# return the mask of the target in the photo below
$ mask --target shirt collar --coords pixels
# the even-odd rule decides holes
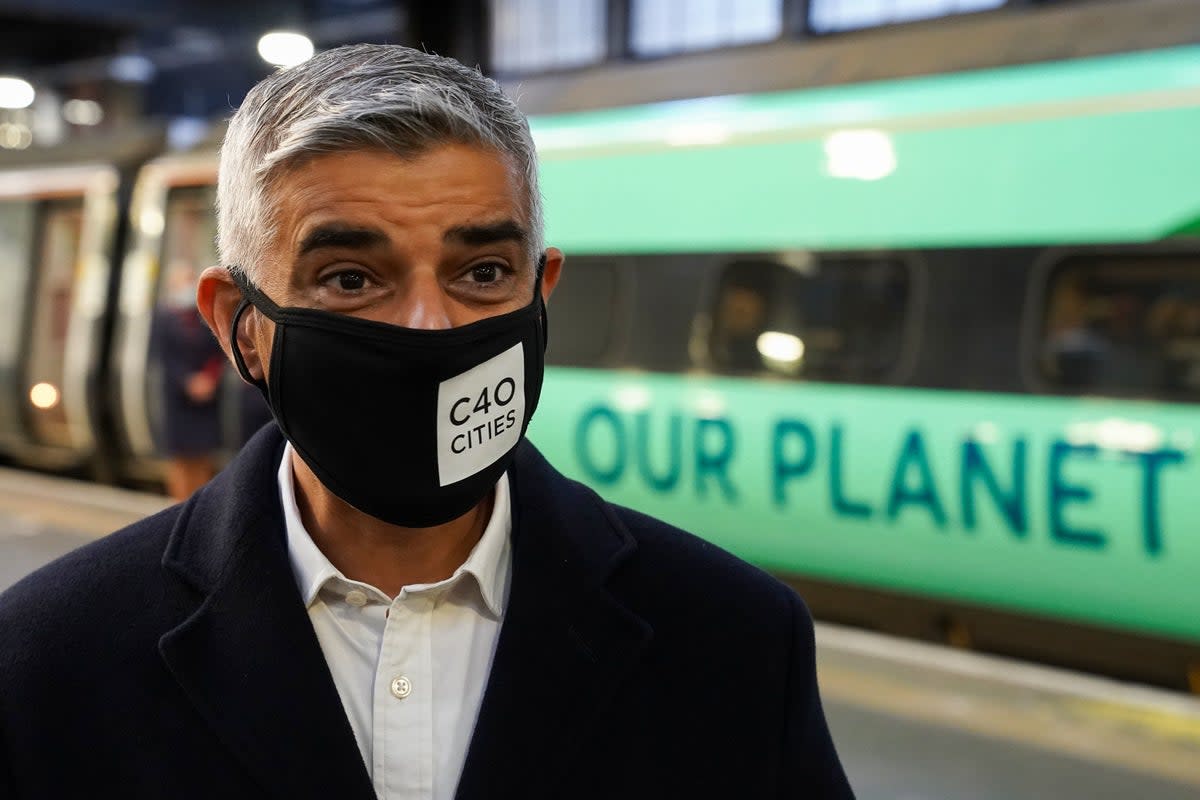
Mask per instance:
[[[463,564],[457,568],[451,577],[435,584],[426,584],[404,587],[409,591],[418,591],[458,583],[462,575],[470,575],[488,611],[497,618],[502,616],[508,595],[509,586],[512,524],[511,499],[507,475],[503,474],[496,484],[492,513],[483,533]],[[316,545],[303,524],[295,497],[292,463],[293,446],[289,443],[285,447],[277,475],[279,492],[283,509],[289,558],[297,584],[306,608],[311,605],[323,587],[332,580],[351,583],[327,558]]]

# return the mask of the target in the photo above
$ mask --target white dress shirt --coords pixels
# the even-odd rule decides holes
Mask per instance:
[[[316,546],[304,526],[295,500],[290,443],[285,449],[278,473],[290,560],[304,602],[376,792],[380,800],[451,800],[456,791],[493,657],[509,594],[511,513],[507,475],[498,480],[491,519],[467,559],[449,578],[436,583],[405,586],[394,600],[370,584],[347,579]]]

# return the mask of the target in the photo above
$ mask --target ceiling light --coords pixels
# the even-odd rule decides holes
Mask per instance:
[[[103,110],[99,103],[93,100],[81,99],[71,99],[63,104],[62,111],[63,118],[69,123],[82,126],[91,126],[99,124],[103,118]]]
[[[32,144],[33,138],[31,128],[21,123],[6,123],[0,123],[0,148],[22,150],[27,148]]]
[[[261,57],[270,64],[283,67],[289,67],[301,63],[311,57],[315,51],[312,41],[302,34],[291,32],[273,31],[262,36],[258,43],[258,51]]]
[[[10,76],[0,77],[0,108],[13,109],[21,109],[26,108],[32,104],[36,94],[32,84],[22,79]]]
[[[108,67],[109,74],[114,80],[129,83],[147,83],[153,79],[156,73],[156,68],[153,62],[144,56],[133,53],[128,53],[113,57],[109,62]]]

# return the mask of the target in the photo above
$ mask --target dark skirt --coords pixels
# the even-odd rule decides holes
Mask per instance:
[[[210,399],[198,403],[188,396],[186,388],[188,380],[197,372],[208,372],[220,378],[225,374],[225,356],[215,338],[195,309],[175,309],[159,308],[155,314],[152,351],[158,359],[162,374],[161,395],[163,418],[162,443],[164,454],[171,457],[208,455],[216,452],[221,446],[220,390],[216,391]]]

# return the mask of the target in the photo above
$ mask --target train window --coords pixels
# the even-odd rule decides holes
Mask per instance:
[[[783,0],[709,0],[699,3],[688,0],[634,0],[631,7],[630,42],[633,53],[638,56],[658,56],[674,53],[773,40],[780,36],[783,28]]]
[[[728,374],[769,374],[815,380],[862,383],[886,382],[893,376],[902,358],[911,293],[911,274],[905,262],[894,258],[816,256],[801,252],[780,258],[760,257],[739,258],[722,268],[700,337],[706,345],[692,350],[714,370]]]
[[[1055,390],[1072,393],[1148,396],[1194,400],[1200,397],[1200,257],[1193,255],[1148,254],[1142,255],[1079,256],[1063,260],[1050,276],[1038,357],[1041,376]]]
[[[215,186],[185,186],[171,189],[167,196],[161,258],[160,262],[163,266],[162,285],[159,295],[159,303],[178,307],[192,307],[195,303],[195,288],[200,272],[207,267],[218,263],[216,249]]]
[[[32,425],[35,436],[46,444],[69,446],[71,441],[61,394],[64,381],[66,344],[76,283],[76,269],[83,224],[83,198],[47,200],[42,205],[37,246],[36,282],[25,380],[32,406]]]
[[[705,253],[673,253],[630,256],[622,259],[625,295],[617,330],[619,338],[614,344],[613,364],[632,369],[662,372],[685,372],[693,367],[690,351],[697,313],[706,304],[706,277],[718,265],[725,263],[725,256]]]
[[[619,304],[619,284],[616,263],[607,259],[588,257],[572,257],[552,297],[549,315],[549,340],[546,357],[548,365],[595,366],[603,363],[611,348],[615,328],[614,317]]]
[[[839,32],[995,9],[1003,6],[1007,0],[809,0],[808,15],[809,27],[811,31],[818,34]]]
[[[584,66],[602,61],[607,50],[607,0],[491,0],[491,51],[494,71],[501,74],[527,73]]]
[[[0,202],[0,284],[6,288],[0,292],[0,350],[0,369],[8,368],[16,362],[19,356],[21,345],[22,324],[25,318],[24,304],[27,300],[27,291],[31,265],[35,211],[34,203],[24,200]]]

